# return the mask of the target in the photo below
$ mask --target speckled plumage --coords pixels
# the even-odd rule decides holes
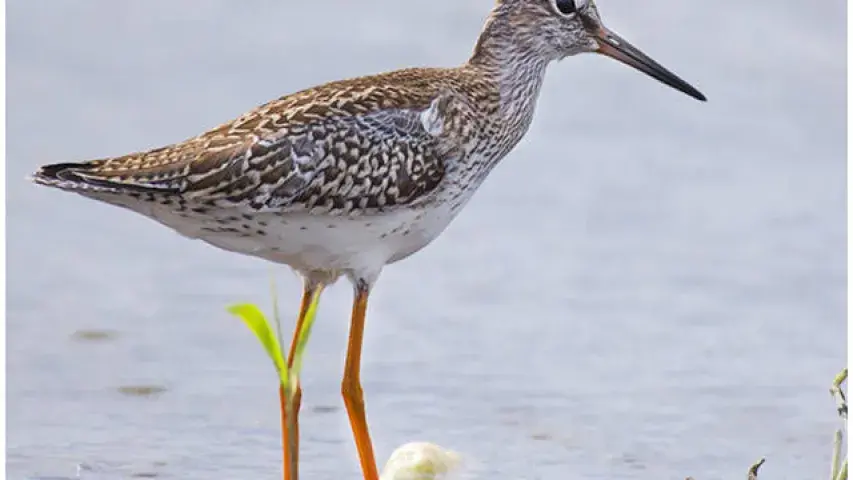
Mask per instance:
[[[439,235],[499,161],[517,144],[529,127],[548,63],[584,51],[606,53],[702,100],[700,93],[635,50],[622,39],[602,27],[596,6],[588,0],[498,0],[468,62],[456,68],[415,68],[328,83],[274,100],[194,138],[154,150],[81,163],[54,164],[43,167],[33,176],[36,183],[69,191],[138,212],[192,238],[197,238],[222,248],[290,265],[310,279],[325,283],[345,274],[372,284],[384,265],[417,251]]]
[[[342,390],[365,480],[379,480],[364,412],[359,376],[361,347],[368,294],[385,266],[417,252],[439,236],[498,163],[519,142],[529,128],[548,63],[583,52],[597,52],[614,58],[702,101],[705,96],[603,26],[593,0],[498,0],[468,62],[456,68],[415,68],[329,83],[279,98],[196,137],[158,149],[108,159],[43,166],[33,177],[36,183],[68,191],[131,210],[155,220],[188,237],[199,239],[220,248],[288,265],[303,275],[306,283],[296,331],[306,315],[308,302],[327,285],[345,274],[356,289]],[[285,442],[285,480],[295,480],[295,462],[290,443]]]
[[[405,204],[433,190],[444,176],[446,159],[459,154],[458,147],[471,140],[478,113],[468,104],[469,99],[482,105],[492,102],[488,85],[463,69],[412,69],[330,83],[287,96],[255,109],[234,120],[188,140],[155,150],[79,164],[61,164],[44,167],[36,176],[36,181],[85,194],[102,193],[136,196],[142,200],[164,196],[179,196],[188,203],[208,204],[212,207],[285,213],[306,210],[316,214],[349,215],[377,212],[387,207]],[[467,86],[478,87],[469,98],[453,93]]]
[[[529,125],[546,62],[531,57],[510,70],[482,42],[472,61],[458,68],[416,68],[328,83],[277,99],[194,138],[159,149],[91,162],[43,166],[34,181],[127,208],[156,220],[191,238],[198,238],[219,247],[291,265],[305,275],[326,282],[345,272],[373,280],[383,264],[403,258],[425,245],[442,231],[499,159],[512,149]],[[365,261],[349,258],[371,250],[370,242],[398,244],[379,246]],[[339,242],[361,236],[354,229],[364,232],[368,237],[345,246]]]
[[[466,199],[466,176],[476,175],[485,165],[487,144],[484,132],[500,132],[497,123],[488,121],[499,103],[495,84],[471,68],[450,69],[411,69],[327,84],[278,99],[196,137],[161,149],[79,164],[62,164],[43,167],[35,181],[137,211],[189,236],[232,251],[254,255],[293,266],[302,273],[323,282],[354,269],[372,270],[374,263],[408,255],[413,248],[384,246],[366,266],[349,258],[361,242],[338,248],[336,237],[353,240],[352,228],[364,230],[378,243],[412,235],[414,243],[425,245],[427,232],[450,220],[428,218],[427,211],[437,204],[446,204],[455,211]],[[326,258],[299,251],[319,249]]]

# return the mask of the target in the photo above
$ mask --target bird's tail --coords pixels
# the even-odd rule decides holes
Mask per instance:
[[[31,180],[37,184],[79,193],[114,193],[118,194],[143,193],[171,194],[178,193],[185,174],[185,165],[169,165],[157,164],[158,156],[163,150],[156,150],[149,152],[127,155],[127,156],[76,163],[59,163],[42,166],[31,176]]]
[[[93,170],[97,166],[90,162],[83,162],[81,163],[61,163],[46,165],[39,168],[30,178],[34,183],[59,189],[72,191],[97,190],[101,190],[105,187],[93,184],[85,175],[85,172]]]

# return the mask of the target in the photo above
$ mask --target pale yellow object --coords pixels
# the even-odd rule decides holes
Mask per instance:
[[[437,480],[446,479],[449,472],[459,466],[461,458],[458,454],[434,444],[417,442],[406,444],[398,448],[392,453],[381,474],[381,480]]]

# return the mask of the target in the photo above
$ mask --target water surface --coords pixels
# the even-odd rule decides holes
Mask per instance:
[[[703,90],[711,101],[701,104],[600,56],[575,57],[551,68],[532,130],[441,238],[420,254],[387,269],[371,301],[362,371],[369,416],[380,463],[402,442],[425,439],[461,451],[479,478],[584,479],[741,478],[754,459],[767,455],[766,478],[820,478],[827,473],[835,414],[827,383],[845,363],[845,1],[824,2],[822,9],[806,8],[802,1],[690,2],[601,0],[601,11],[610,26]],[[113,479],[148,473],[174,479],[279,478],[278,413],[272,369],[250,333],[223,310],[234,301],[268,302],[269,274],[276,273],[284,309],[296,309],[300,283],[287,270],[190,241],[125,211],[29,184],[22,179],[41,163],[95,158],[150,148],[194,135],[265,101],[323,81],[413,65],[452,65],[466,60],[490,0],[261,2],[9,0],[8,5],[8,294],[7,473],[11,479],[71,475],[82,461]],[[327,292],[309,349],[305,374],[302,468],[305,478],[359,478],[358,466],[339,394],[351,291],[343,282]],[[126,394],[150,388],[156,395]]]

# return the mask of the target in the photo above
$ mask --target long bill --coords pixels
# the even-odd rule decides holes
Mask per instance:
[[[700,101],[707,101],[706,97],[698,90],[656,62],[627,41],[603,26],[598,28],[594,35],[599,44],[598,53],[611,57],[646,74],[659,81]]]

